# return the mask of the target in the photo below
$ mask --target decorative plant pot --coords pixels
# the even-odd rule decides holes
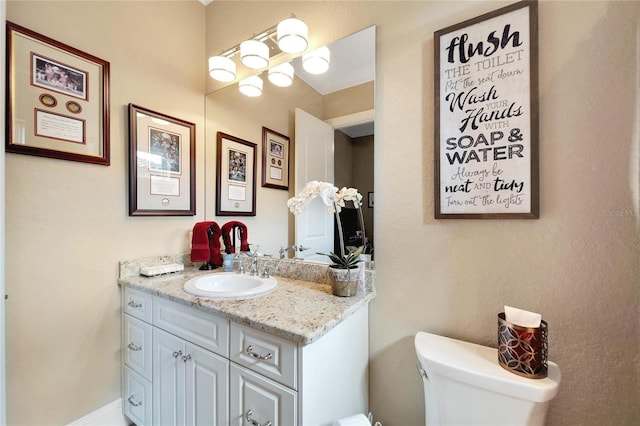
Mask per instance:
[[[328,267],[328,272],[331,282],[332,292],[335,296],[346,297],[354,296],[357,294],[358,280],[358,268],[346,269],[340,269],[332,267]]]

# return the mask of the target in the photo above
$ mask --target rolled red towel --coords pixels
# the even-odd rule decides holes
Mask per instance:
[[[209,236],[209,251],[210,255],[209,262],[214,266],[222,266],[223,262],[221,252],[221,247],[220,238],[222,234],[221,230],[217,223],[213,222],[208,228]]]
[[[235,248],[231,238],[237,227],[240,231],[240,251],[244,252],[249,251],[248,236],[248,231],[246,226],[244,223],[237,221],[230,221],[223,225],[222,230],[222,235],[225,247],[226,254],[231,254],[235,253]]]
[[[208,221],[204,222],[199,222],[194,225],[192,234],[191,255],[191,262],[199,262],[210,261],[211,257],[211,252],[208,231],[209,228],[216,223],[212,221]]]

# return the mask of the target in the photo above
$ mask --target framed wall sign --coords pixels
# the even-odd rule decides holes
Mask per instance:
[[[7,152],[24,154],[104,165],[109,165],[109,62],[96,57],[15,24],[7,21],[7,105],[6,116],[7,134],[5,144]]]
[[[241,139],[218,131],[217,136],[217,153],[216,216],[256,216],[256,144]]]
[[[262,186],[271,188],[288,190],[289,184],[289,168],[290,138],[263,126],[262,131],[263,146],[262,161]]]
[[[172,117],[131,104],[129,104],[129,120],[130,160],[129,179],[130,183],[129,200],[129,216],[186,216],[195,215],[195,124]]]
[[[538,128],[537,3],[533,1],[523,1],[435,32],[435,214],[436,218],[482,219],[487,218],[539,218]]]

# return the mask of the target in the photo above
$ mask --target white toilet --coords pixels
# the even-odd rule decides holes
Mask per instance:
[[[560,370],[557,364],[548,361],[548,376],[543,379],[532,379],[521,377],[506,370],[499,365],[496,349],[418,331],[415,337],[415,347],[424,384],[426,419],[426,426],[497,425],[519,426],[530,425],[544,425],[549,402],[556,396],[561,378]]]

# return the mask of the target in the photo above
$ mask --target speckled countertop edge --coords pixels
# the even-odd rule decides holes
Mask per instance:
[[[216,271],[199,271],[196,265],[192,265],[188,255],[156,257],[120,262],[120,276],[118,283],[122,286],[126,286],[192,307],[198,310],[216,315],[303,344],[311,344],[365,305],[376,296],[374,281],[375,271],[365,270],[366,286],[354,297],[338,297],[333,295],[326,276],[327,266],[296,261],[265,258],[259,261],[260,270],[266,266],[278,281],[278,286],[272,291],[264,295],[239,299],[212,299],[190,295],[183,290],[184,283],[194,277],[211,273]],[[140,266],[164,265],[168,263],[182,263],[186,266],[183,272],[155,277],[144,277],[139,275]]]

